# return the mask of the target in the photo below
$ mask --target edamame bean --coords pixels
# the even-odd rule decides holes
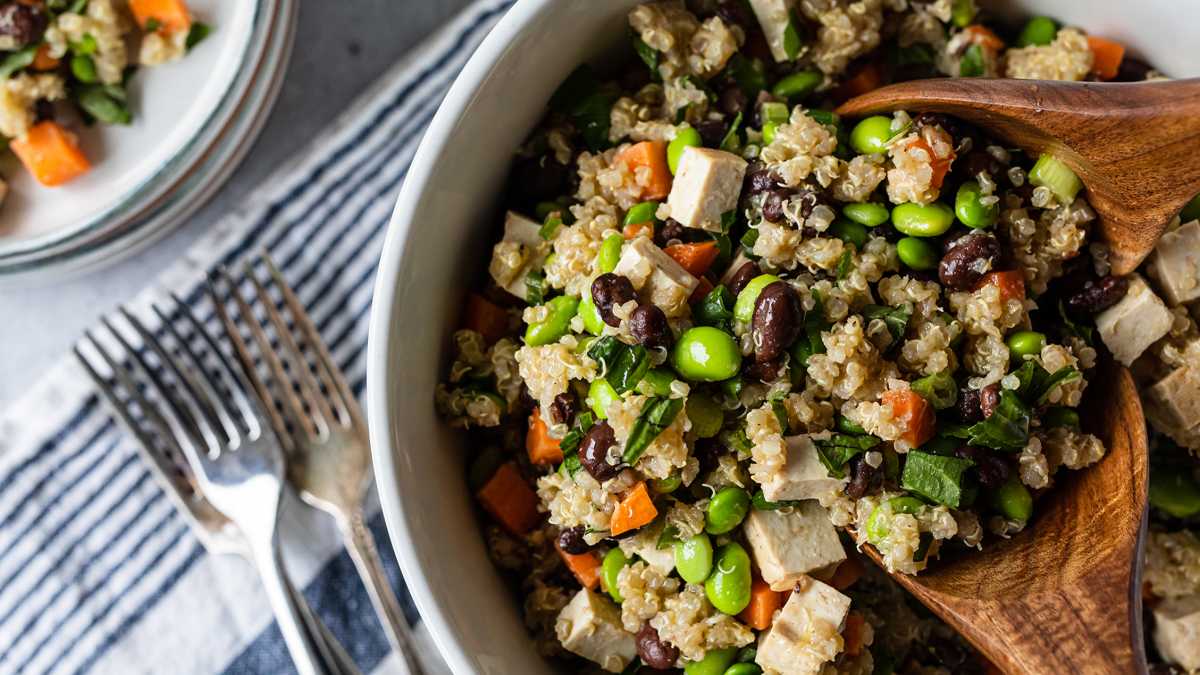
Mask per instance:
[[[1049,428],[1056,427],[1067,427],[1076,429],[1080,429],[1080,418],[1077,411],[1071,408],[1063,406],[1056,406],[1045,411],[1042,416],[1043,425]]]
[[[892,220],[895,228],[903,234],[916,237],[933,237],[942,235],[949,230],[954,220],[954,213],[949,206],[937,202],[926,205],[911,203],[906,203],[896,206],[892,213]]]
[[[1010,335],[1007,339],[1007,344],[1013,355],[1018,358],[1040,354],[1046,342],[1046,336],[1040,332],[1032,331],[1019,331]]]
[[[886,539],[890,532],[890,527],[886,521],[884,505],[880,504],[875,507],[868,517],[866,527],[868,539],[872,544],[878,545]],[[902,513],[912,515],[918,514],[924,504],[918,499],[906,496],[891,498],[886,504],[890,509],[892,514]]]
[[[735,660],[737,653],[737,647],[708,650],[702,660],[693,662],[685,662],[684,667],[684,675],[723,675],[725,671]]]
[[[556,342],[569,331],[570,320],[577,314],[580,299],[572,296],[560,296],[550,300],[546,304],[549,309],[549,314],[546,319],[529,325],[526,331],[525,340],[529,346],[543,346]]]
[[[618,577],[620,572],[630,561],[619,547],[614,547],[607,552],[602,560],[601,571],[601,580],[604,587],[616,603],[622,603],[623,599],[618,590]]]
[[[650,222],[655,219],[657,210],[659,206],[659,202],[655,201],[647,201],[636,204],[627,211],[623,223],[629,225]]]
[[[1048,45],[1053,42],[1057,35],[1058,25],[1054,20],[1044,16],[1035,16],[1026,23],[1018,37],[1017,44],[1020,48],[1035,45]]]
[[[1032,495],[1017,476],[1013,475],[998,489],[992,495],[993,506],[1007,519],[1023,522],[1028,521],[1032,515],[1033,507]]]
[[[936,250],[931,244],[924,240],[914,237],[906,237],[897,242],[897,254],[901,262],[912,269],[920,271],[928,271],[936,268],[939,261]]]
[[[578,313],[581,317],[586,330],[593,335],[598,336],[602,334],[605,324],[596,307],[590,293],[584,295],[578,306]]]
[[[615,268],[620,260],[622,248],[625,240],[623,236],[619,234],[614,234],[605,238],[601,244],[597,259],[597,270],[602,274],[612,272]]]
[[[675,137],[668,143],[667,152],[668,165],[670,172],[674,175],[677,171],[678,165],[683,151],[688,147],[700,147],[704,144],[700,133],[694,128],[690,126],[682,126],[677,129]]]
[[[672,475],[662,479],[652,479],[649,484],[652,490],[657,494],[669,494],[681,487],[682,483],[681,477],[677,475]]]
[[[734,307],[734,316],[736,320],[746,323],[751,322],[758,297],[762,290],[770,284],[781,280],[776,275],[764,274],[753,278],[738,294]]]
[[[772,89],[772,94],[780,98],[788,99],[805,97],[817,89],[824,81],[824,75],[820,72],[808,70],[791,74],[778,81]]]
[[[694,381],[715,382],[731,378],[739,372],[742,356],[738,343],[731,335],[717,328],[703,326],[690,328],[682,334],[673,348],[671,362],[676,371],[685,378]]]
[[[725,534],[735,529],[744,519],[748,513],[751,502],[749,494],[742,488],[730,486],[722,489],[711,499],[706,510],[705,519],[705,531],[713,535]]]
[[[720,432],[724,419],[724,411],[714,398],[702,392],[694,392],[687,398],[686,413],[692,425],[692,431],[700,438],[710,438],[715,436]]]
[[[845,205],[842,210],[842,214],[848,219],[868,227],[875,227],[886,222],[890,217],[890,212],[884,204],[869,202],[860,202]]]
[[[702,532],[686,540],[676,542],[673,547],[675,568],[683,579],[689,583],[698,584],[703,583],[708,577],[712,570],[713,558],[713,548],[708,535]]]
[[[778,128],[778,124],[774,122],[764,122],[762,129],[763,146],[770,145],[773,141]]]
[[[1165,472],[1152,470],[1149,488],[1149,498],[1152,505],[1177,518],[1188,518],[1200,512],[1200,487],[1190,474],[1179,471]]]
[[[607,410],[612,403],[620,398],[614,388],[608,383],[606,379],[598,377],[597,379],[593,380],[589,386],[586,402],[599,419],[607,419]]]
[[[972,23],[977,12],[974,0],[953,0],[951,7],[951,18],[954,25],[960,28],[964,28]]]
[[[886,144],[891,140],[893,133],[891,129],[892,118],[883,116],[872,116],[864,119],[857,124],[851,132],[850,141],[852,148],[860,154],[882,154],[887,151]]]
[[[756,663],[737,663],[725,670],[723,675],[761,675],[762,670]]]
[[[789,119],[789,111],[786,104],[778,102],[772,102],[768,101],[761,104],[760,109],[760,117],[764,123],[770,123],[779,124],[786,123]]]
[[[862,224],[846,219],[839,219],[830,225],[827,231],[830,235],[834,236],[848,243],[853,243],[860,252],[867,242],[868,235],[867,228]]]
[[[751,567],[750,558],[742,546],[735,542],[724,545],[717,553],[713,571],[705,582],[705,592],[711,604],[720,611],[729,615],[737,615],[749,604],[751,595]]]
[[[70,67],[73,74],[80,82],[87,83],[94,83],[99,80],[96,67],[94,60],[89,56],[80,54],[76,54],[71,58]]]
[[[981,203],[982,191],[978,182],[971,180],[963,183],[956,193],[955,206],[955,214],[963,224],[976,229],[984,229],[992,226],[997,220],[999,213],[999,202],[986,206]]]

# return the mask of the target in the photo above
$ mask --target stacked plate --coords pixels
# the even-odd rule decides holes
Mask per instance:
[[[140,248],[185,219],[227,179],[251,145],[278,94],[294,38],[299,0],[194,0],[188,4],[197,18],[213,26],[212,34],[183,59],[166,65],[140,69],[128,88],[135,121],[129,126],[97,125],[80,135],[85,153],[95,161],[92,171],[63,187],[45,189],[15,163],[2,169],[11,189],[0,211],[0,282],[40,278],[93,266]]]

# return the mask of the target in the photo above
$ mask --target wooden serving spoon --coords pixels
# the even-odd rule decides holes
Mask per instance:
[[[1033,153],[1049,152],[1072,168],[1085,184],[1089,201],[1099,215],[1102,234],[1109,245],[1115,274],[1131,273],[1151,251],[1167,224],[1200,189],[1200,79],[1135,83],[1094,83],[966,78],[945,78],[904,82],[883,87],[850,100],[838,108],[839,115],[854,117],[896,110],[943,113],[965,119],[1007,143]]]
[[[987,540],[982,550],[934,561],[919,577],[892,573],[893,578],[962,635],[1005,673],[1039,675],[1077,673],[1124,675],[1146,671],[1141,615],[1140,556],[1147,504],[1148,447],[1143,412],[1133,379],[1126,368],[1107,364],[1093,372],[1082,414],[1085,426],[1105,443],[1108,453],[1098,464],[1081,470],[1060,472],[1049,492],[1036,502],[1036,515],[1028,528],[1007,540]],[[879,563],[878,553],[867,546],[867,554]]]

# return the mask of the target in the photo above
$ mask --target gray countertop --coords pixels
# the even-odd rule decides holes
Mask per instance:
[[[67,351],[75,339],[100,316],[147,285],[216,220],[239,205],[249,192],[329,123],[365,89],[401,57],[467,4],[470,0],[302,0],[295,48],[280,97],[261,136],[234,175],[215,197],[181,227],[142,252],[104,268],[54,284],[0,293],[0,407],[13,400]]]

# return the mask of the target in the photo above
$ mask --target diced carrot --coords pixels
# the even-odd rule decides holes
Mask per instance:
[[[697,277],[702,277],[708,270],[719,255],[719,248],[715,240],[696,243],[684,243],[668,246],[663,249],[665,253],[677,262],[688,272]]]
[[[556,542],[555,547],[569,569],[574,575],[581,585],[590,590],[595,590],[600,583],[601,557],[594,551],[588,551],[582,554],[570,554],[563,550]]]
[[[752,584],[750,602],[738,617],[743,623],[757,630],[765,630],[771,626],[776,611],[782,607],[785,594],[771,589],[769,585],[756,574],[752,580]]]
[[[477,497],[486,511],[513,535],[521,536],[536,526],[540,518],[537,508],[538,500],[536,495],[522,476],[515,462],[509,462],[502,465],[477,493]]]
[[[657,517],[657,510],[648,492],[645,481],[641,481],[628,491],[616,508],[611,518],[610,527],[611,535],[616,536],[626,532],[634,530],[650,523]]]
[[[529,419],[529,428],[526,438],[526,447],[531,464],[557,464],[563,460],[563,453],[561,449],[559,440],[552,438],[549,434],[548,426],[541,418],[540,409],[536,407]]]
[[[1093,55],[1092,73],[1102,80],[1110,80],[1117,77],[1125,52],[1125,47],[1117,42],[1096,36],[1089,35],[1087,39],[1089,48]]]
[[[852,586],[860,579],[864,572],[863,566],[857,557],[849,557],[838,565],[837,569],[829,580],[828,584],[839,591],[843,591]]]
[[[878,62],[872,61],[864,64],[838,86],[833,97],[844,100],[867,93],[882,86],[884,81],[882,65]]]
[[[648,236],[653,236],[653,223],[649,222],[643,223],[632,223],[625,226],[622,231],[623,237],[627,240],[631,240],[643,235]]]
[[[644,200],[657,200],[664,199],[669,195],[672,183],[672,175],[668,166],[666,154],[666,144],[660,141],[644,141],[630,146],[619,153],[615,159],[625,164],[632,171],[636,171],[640,167],[647,167],[650,171],[649,181],[639,197]]]
[[[969,35],[971,42],[994,52],[998,52],[1006,47],[1004,41],[1000,38],[990,29],[983,25],[975,24],[964,28],[964,32]]]
[[[61,60],[50,55],[49,43],[42,43],[35,53],[34,59],[31,65],[34,70],[41,71],[48,71],[56,69],[60,65]]]
[[[476,293],[470,293],[467,300],[464,318],[464,327],[480,333],[489,344],[495,342],[507,333],[509,320],[507,312],[499,306]]]
[[[714,288],[713,284],[705,277],[699,277],[699,283],[689,298],[689,302],[697,302],[707,296]]]
[[[41,184],[48,186],[60,186],[90,170],[90,163],[79,147],[76,137],[52,120],[46,120],[35,125],[22,137],[14,139],[10,142],[10,148]]]
[[[900,437],[914,447],[919,447],[933,437],[936,429],[936,417],[932,406],[918,393],[907,390],[889,390],[882,395],[881,402],[891,408],[893,417],[903,430]]]
[[[190,29],[192,22],[190,13],[184,0],[129,0],[129,7],[138,25],[144,29],[151,20],[157,21],[160,30],[165,33],[170,33],[186,31]]]
[[[909,143],[909,147],[915,146],[924,150],[931,159],[931,167],[932,171],[931,186],[936,189],[940,189],[955,157],[955,153],[951,150],[950,155],[944,158],[936,156],[931,146],[921,137],[919,136]]]
[[[866,626],[865,617],[860,613],[856,611],[852,611],[847,615],[844,627],[842,633],[844,644],[843,650],[846,655],[852,657],[857,657],[862,651],[865,646],[865,638]]]
[[[992,272],[985,275],[979,284],[979,288],[992,284],[998,287],[1002,300],[1025,299],[1025,284],[1023,274],[1019,271],[1008,271]]]

